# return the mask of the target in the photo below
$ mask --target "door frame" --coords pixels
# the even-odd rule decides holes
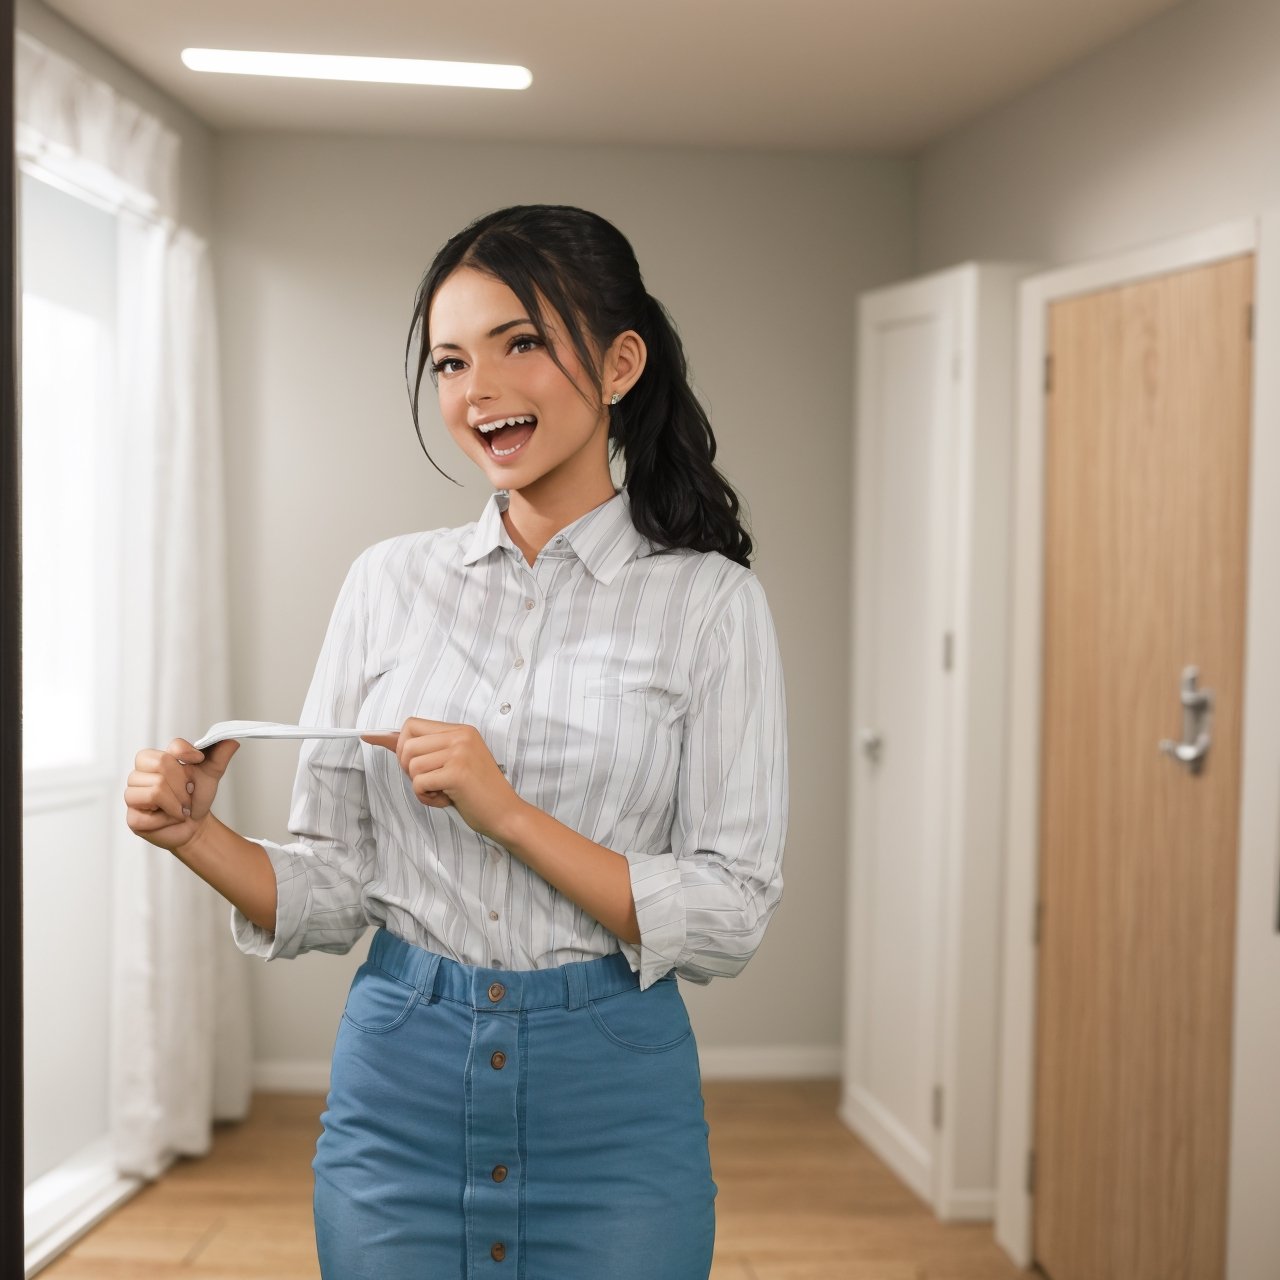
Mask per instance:
[[[1280,207],[1257,217],[1239,218],[1202,231],[1028,277],[1020,284],[1009,706],[1009,766],[1006,814],[1001,1063],[995,1236],[998,1242],[1021,1267],[1032,1261],[1033,1201],[1026,1176],[1034,1131],[1036,947],[1033,934],[1039,870],[1038,834],[1044,584],[1044,369],[1047,307],[1051,301],[1252,252],[1256,254],[1254,347],[1243,717],[1228,1210],[1228,1274],[1235,1280],[1253,1280],[1280,1255],[1280,1222],[1266,1189],[1280,1185],[1280,1115],[1271,1084],[1280,1073],[1280,1030],[1273,1026],[1274,992],[1280,988],[1280,803],[1280,658],[1280,617],[1280,452],[1280,212]]]

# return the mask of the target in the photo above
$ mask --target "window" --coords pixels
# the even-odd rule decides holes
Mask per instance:
[[[106,771],[105,744],[110,725],[110,637],[114,632],[117,426],[115,411],[117,216],[24,171],[21,175],[22,364],[21,369],[24,773],[29,776],[56,768],[64,780],[68,766],[95,777]]]

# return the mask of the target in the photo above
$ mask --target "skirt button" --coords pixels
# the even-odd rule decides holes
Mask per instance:
[[[505,1258],[505,1245],[501,1242],[495,1242],[491,1247],[490,1253],[493,1259],[500,1261]]]
[[[505,993],[505,988],[502,983],[495,982],[490,985],[488,991],[488,995],[491,1001],[495,1003],[501,1000]]]
[[[495,1069],[502,1069],[506,1061],[506,1056],[504,1052],[499,1050],[494,1052],[491,1056],[491,1066]]]

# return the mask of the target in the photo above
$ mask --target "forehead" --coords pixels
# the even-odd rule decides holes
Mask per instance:
[[[428,324],[432,342],[462,342],[483,336],[495,326],[526,316],[526,310],[509,286],[490,274],[468,267],[459,267],[449,274],[435,291],[428,313]],[[544,300],[540,298],[547,324],[554,324],[554,317]]]

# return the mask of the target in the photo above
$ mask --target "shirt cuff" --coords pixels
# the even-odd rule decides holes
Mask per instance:
[[[623,851],[629,865],[630,879],[640,933],[640,945],[620,939],[621,949],[633,972],[638,972],[642,992],[677,966],[686,941],[686,923],[681,873],[676,859],[672,853],[647,854],[636,851]]]
[[[277,880],[277,913],[274,933],[263,928],[250,920],[234,905],[231,911],[231,932],[236,945],[244,954],[261,958],[266,961],[278,958],[291,959],[299,954],[309,910],[310,891],[305,866],[299,854],[270,840],[247,837],[250,841],[263,847],[269,856]]]

